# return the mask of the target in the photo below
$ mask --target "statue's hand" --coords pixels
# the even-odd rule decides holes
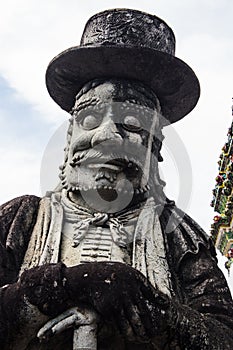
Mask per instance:
[[[156,290],[140,272],[128,265],[122,263],[112,262],[102,262],[98,263],[88,263],[71,267],[67,267],[62,264],[54,264],[46,265],[31,269],[22,274],[20,282],[26,296],[32,304],[37,306],[44,314],[55,317],[71,307],[79,305],[84,305],[96,311],[100,314],[101,319],[106,322],[114,322],[125,336],[133,339],[138,337],[140,341],[145,340],[154,336],[163,334],[173,321],[173,309],[172,304],[169,298],[161,292]]]
[[[114,322],[127,339],[142,341],[146,341],[157,335],[161,335],[170,326],[169,324],[173,310],[171,302],[169,298],[161,292],[156,290],[140,272],[128,265],[115,262],[103,262],[99,263],[90,263],[65,269],[64,274],[66,277],[70,298],[79,303],[81,302],[92,307],[100,314],[102,320],[107,321]]]

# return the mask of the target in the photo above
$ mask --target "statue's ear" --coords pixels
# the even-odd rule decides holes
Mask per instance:
[[[160,151],[158,157],[158,162],[163,162],[163,156],[162,158]]]

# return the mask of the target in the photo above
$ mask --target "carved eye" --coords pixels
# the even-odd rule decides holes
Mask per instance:
[[[140,121],[134,116],[132,115],[128,115],[126,116],[125,117],[123,123],[123,127],[128,130],[131,131],[136,132],[140,130],[141,129],[141,125]]]
[[[82,118],[81,124],[84,129],[89,130],[93,129],[99,126],[101,122],[101,117],[99,115],[95,114],[89,114]]]

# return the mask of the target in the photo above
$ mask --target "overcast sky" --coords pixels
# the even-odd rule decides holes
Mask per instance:
[[[53,189],[57,183],[58,165],[62,162],[65,139],[64,124],[69,114],[60,109],[48,95],[44,81],[46,67],[53,57],[68,47],[78,45],[85,23],[90,16],[105,9],[118,7],[133,8],[155,14],[165,20],[174,30],[177,42],[176,55],[192,67],[200,80],[201,88],[201,97],[197,106],[188,116],[164,133],[168,134],[163,153],[166,160],[161,172],[166,176],[168,196],[173,199],[208,232],[214,214],[213,209],[209,207],[217,173],[217,161],[222,147],[226,140],[227,130],[232,121],[231,106],[233,75],[233,49],[232,45],[233,25],[233,0],[193,0],[113,1],[39,0],[10,0],[6,1],[0,0],[1,7],[0,16],[0,97],[0,149],[1,165],[0,202],[4,202],[19,195],[28,194],[41,195],[41,184],[43,191]],[[53,154],[53,161],[48,161],[48,157]],[[233,291],[233,276],[230,281]]]

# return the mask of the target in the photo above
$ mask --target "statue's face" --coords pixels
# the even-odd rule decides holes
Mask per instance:
[[[159,121],[158,114],[152,102],[142,92],[135,89],[133,84],[121,82],[107,82],[91,89],[77,100],[74,109],[73,118],[73,127],[65,172],[69,190],[75,192],[79,191],[98,190],[104,198],[111,200],[113,198],[116,191],[123,191],[126,193],[141,193],[148,189],[146,163],[148,160],[148,154],[151,153],[151,125],[158,129]]]

